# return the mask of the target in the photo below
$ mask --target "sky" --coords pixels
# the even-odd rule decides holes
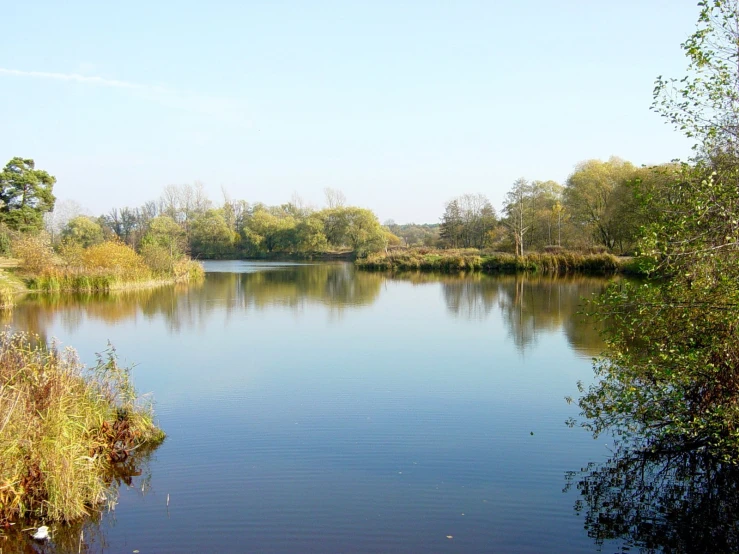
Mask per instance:
[[[617,156],[642,166],[690,156],[690,143],[650,108],[655,77],[684,75],[687,62],[679,45],[693,32],[698,13],[697,0],[534,0],[519,2],[492,0],[288,0],[68,2],[26,0],[4,8],[0,47],[0,164],[20,155],[58,178],[54,191],[59,199],[75,200],[93,215],[159,198],[164,185],[202,182],[215,205],[222,202],[224,190],[232,198],[282,205],[297,193],[309,206],[323,207],[325,187],[342,190],[349,204],[372,209],[382,221],[437,223],[448,200],[465,193],[485,193],[498,211],[516,178],[564,181],[580,161]]]

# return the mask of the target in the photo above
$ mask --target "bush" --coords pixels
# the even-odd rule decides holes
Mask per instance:
[[[140,252],[145,264],[156,274],[168,274],[172,272],[175,263],[175,259],[172,255],[169,248],[156,244],[150,243],[142,245]]]
[[[27,234],[20,236],[13,241],[11,249],[14,256],[19,259],[19,264],[22,269],[32,273],[44,273],[56,271],[60,265],[60,260],[55,254],[51,246],[49,237],[44,234],[33,235]]]
[[[150,277],[150,271],[143,258],[130,247],[119,241],[108,241],[92,246],[83,250],[80,257],[83,269],[96,273],[105,273],[132,280],[142,280]]]

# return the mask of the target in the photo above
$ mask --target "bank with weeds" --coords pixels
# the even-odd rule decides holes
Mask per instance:
[[[165,435],[154,422],[151,403],[139,400],[131,381],[130,370],[119,365],[112,349],[100,356],[95,367],[87,368],[81,364],[74,350],[70,348],[61,350],[53,345],[46,345],[37,336],[5,330],[0,333],[0,525],[7,525],[20,520],[33,524],[58,521],[72,522],[113,504],[116,499],[116,481],[125,465],[130,465],[137,455],[149,451],[163,441]]]
[[[176,256],[166,249],[155,245],[143,248],[138,252],[129,246],[117,240],[107,241],[84,248],[76,244],[64,245],[56,250],[41,236],[23,236],[13,243],[13,252],[19,263],[15,273],[26,285],[29,290],[43,292],[105,292],[114,290],[133,289],[173,283],[184,283],[201,280],[205,274],[200,264],[183,255]]]
[[[471,249],[443,250],[427,249],[408,249],[372,254],[356,261],[357,267],[364,270],[393,271],[476,272],[495,274],[506,274],[524,272],[561,275],[572,273],[607,275],[622,272],[627,266],[625,261],[607,253],[580,253],[576,252],[532,253],[521,256],[505,253],[485,253],[479,250]]]

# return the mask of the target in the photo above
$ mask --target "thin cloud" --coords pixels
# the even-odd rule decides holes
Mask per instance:
[[[64,73],[33,71],[27,71],[4,68],[0,68],[0,75],[5,75],[36,78],[49,79],[71,82],[126,89],[148,91],[165,91],[162,87],[141,84],[95,76],[88,76],[75,73]]]
[[[122,89],[139,93],[168,107],[210,116],[223,121],[251,127],[251,123],[247,117],[242,102],[230,98],[201,95],[185,91],[180,91],[157,85],[152,85],[107,78],[98,76],[91,76],[74,73],[65,73],[21,70],[0,67],[0,75],[27,78],[34,78],[79,83],[79,84]]]

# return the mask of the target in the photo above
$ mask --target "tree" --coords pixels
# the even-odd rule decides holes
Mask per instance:
[[[78,245],[85,248],[101,243],[104,239],[102,228],[99,223],[87,216],[77,216],[69,221],[62,231],[61,236],[63,241],[69,243]]]
[[[488,234],[497,224],[495,211],[487,197],[481,194],[464,194],[457,199],[459,206],[462,224],[461,235],[463,246],[475,248],[484,248],[486,245]]]
[[[45,213],[43,217],[46,231],[49,233],[53,244],[57,241],[60,236],[62,231],[71,219],[83,214],[84,210],[80,204],[73,200],[61,200],[55,202],[53,210]]]
[[[440,228],[440,239],[445,246],[453,248],[457,248],[460,244],[463,227],[463,223],[461,211],[458,199],[453,199],[446,204],[444,215],[442,217]]]
[[[221,211],[212,209],[207,211],[192,222],[191,235],[191,252],[194,257],[198,256],[208,258],[221,258],[226,256],[233,255],[233,251],[238,235],[230,229]]]
[[[318,212],[323,223],[324,231],[328,244],[335,248],[341,248],[347,244],[347,231],[348,223],[346,211],[342,208],[327,208]]]
[[[299,222],[296,228],[297,246],[300,251],[307,252],[321,252],[327,249],[328,243],[324,230],[324,224],[319,214],[310,214]]]
[[[387,221],[385,224],[392,233],[400,238],[405,242],[405,246],[436,246],[440,237],[440,224],[417,224],[413,223],[401,225],[393,222],[389,226]]]
[[[296,220],[290,215],[276,215],[265,207],[256,208],[247,220],[244,231],[247,243],[254,252],[287,252],[294,251]]]
[[[183,225],[189,231],[189,223],[197,216],[204,214],[211,204],[205,193],[203,183],[197,181],[192,185],[187,184],[181,185],[167,185],[164,189],[159,202],[160,206],[160,213],[168,216],[178,223]]]
[[[557,246],[561,246],[561,235],[563,219],[565,218],[566,211],[563,206],[558,199],[554,204],[551,209],[553,219],[556,223],[557,231]],[[550,240],[550,244],[554,244]]]
[[[696,140],[694,150],[704,158],[723,153],[730,154],[735,160],[739,154],[739,68],[736,63],[739,49],[739,0],[702,0],[698,4],[701,8],[696,31],[681,45],[689,62],[686,76],[681,79],[657,77],[652,108],[667,119],[677,129]]]
[[[679,81],[677,95],[671,93],[660,79],[655,92],[655,104],[660,112],[697,142],[692,164],[684,164],[669,187],[648,188],[642,198],[651,214],[640,242],[640,250],[651,266],[651,283],[615,283],[600,303],[600,310],[614,322],[607,337],[607,352],[595,368],[599,378],[578,401],[587,427],[597,434],[608,429],[623,441],[628,440],[654,452],[703,452],[728,465],[739,465],[739,326],[736,321],[739,301],[739,161],[737,149],[737,92],[739,73],[736,66],[739,32],[735,29],[739,17],[737,1],[715,0],[701,3],[698,31],[682,45],[690,61],[688,77]]]
[[[142,240],[142,245],[155,245],[168,251],[173,260],[179,258],[185,254],[187,247],[187,241],[183,230],[171,217],[164,215],[153,218],[149,223],[148,229]]]
[[[524,252],[524,237],[531,230],[532,219],[531,184],[523,178],[518,178],[513,184],[512,188],[507,194],[505,205],[505,210],[507,217],[503,222],[505,226],[509,228],[514,238],[516,256],[523,256]]]
[[[554,244],[553,238],[559,214],[556,207],[560,202],[562,195],[563,187],[555,181],[550,180],[546,181],[532,181],[531,186],[531,196],[532,226],[528,238],[529,245],[539,248]]]
[[[348,244],[357,255],[363,256],[369,253],[379,251],[386,247],[390,239],[380,224],[378,219],[371,210],[354,207],[344,208],[347,222],[346,233]]]
[[[36,169],[34,160],[15,157],[9,161],[0,174],[0,222],[4,223],[13,229],[21,231],[37,231],[43,229],[43,215],[53,210],[55,200],[53,189],[56,179],[45,171]]]
[[[324,191],[326,202],[327,209],[343,208],[346,204],[346,197],[344,193],[340,190],[327,187],[323,189]]]
[[[577,226],[582,234],[591,235],[596,242],[612,251],[619,241],[623,241],[624,237],[619,235],[620,223],[619,201],[623,202],[630,192],[619,194],[620,189],[627,187],[636,177],[636,168],[630,163],[612,156],[608,161],[590,160],[578,164],[573,174],[568,178],[564,192],[564,204],[570,215],[572,223]]]

